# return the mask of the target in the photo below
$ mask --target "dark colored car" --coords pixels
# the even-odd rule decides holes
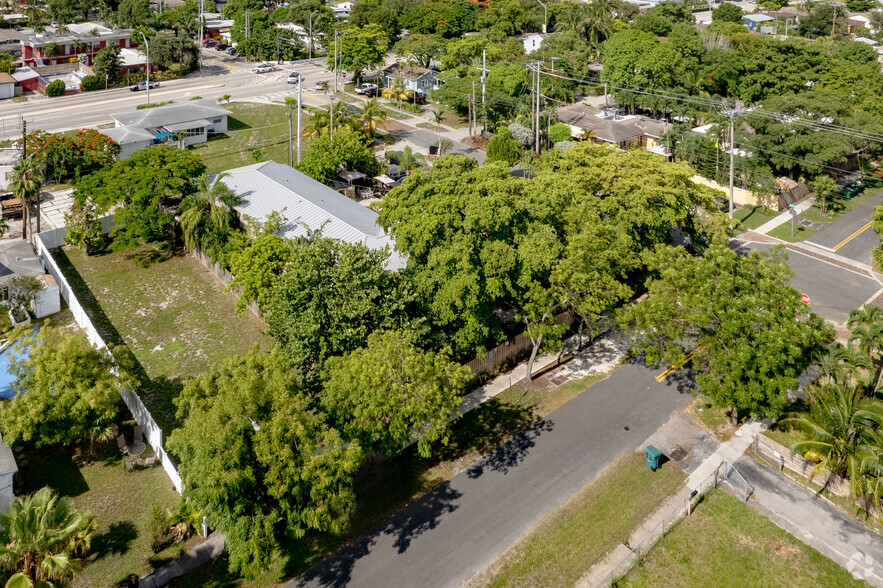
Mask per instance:
[[[220,43],[216,45],[215,48],[217,51],[224,51],[229,47],[227,44],[223,43]]]
[[[841,192],[843,199],[849,200],[861,193],[864,189],[864,186],[859,182],[853,182],[843,188]]]
[[[232,56],[235,56],[237,53],[236,49],[233,47],[229,47],[226,51],[226,53]]]

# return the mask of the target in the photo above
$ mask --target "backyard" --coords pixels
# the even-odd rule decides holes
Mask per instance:
[[[288,127],[288,107],[283,105],[254,103],[250,102],[235,102],[221,105],[233,113],[228,118],[228,131],[212,138],[206,143],[190,148],[202,157],[209,173],[215,173],[267,160],[287,164],[289,160]],[[305,109],[302,116],[302,123],[304,127],[309,124],[310,117]],[[293,114],[293,132],[296,133],[296,110]]]
[[[138,362],[137,374],[142,386],[138,392],[159,426],[168,434],[176,424],[173,400],[185,380],[197,376],[230,357],[245,354],[255,345],[267,346],[270,340],[262,333],[263,323],[249,312],[237,317],[234,294],[223,291],[223,287],[205,267],[189,256],[163,254],[149,248],[136,251],[87,256],[78,249],[56,249],[53,255],[102,336],[109,342],[127,345]]]
[[[153,567],[160,565],[201,540],[196,536],[180,544],[173,544],[156,555],[151,547],[151,536],[146,527],[154,502],[167,511],[177,505],[179,498],[164,470],[160,466],[128,472],[124,470],[122,457],[113,442],[96,444],[96,461],[90,466],[78,465],[80,448],[58,446],[40,449],[25,448],[26,459],[20,462],[26,492],[33,492],[46,485],[73,499],[75,507],[82,511],[91,511],[95,516],[99,527],[83,569],[75,578],[72,585],[76,587],[104,587],[116,585],[133,573],[142,576]],[[131,438],[131,426],[127,431]]]
[[[687,517],[656,546],[644,560],[617,585],[624,586],[830,586],[867,586],[862,582],[854,579],[849,572],[780,528],[744,503],[720,489],[708,495],[691,516]]]

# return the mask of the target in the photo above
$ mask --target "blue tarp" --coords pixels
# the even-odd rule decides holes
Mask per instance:
[[[16,343],[11,345],[0,354],[0,398],[10,400],[14,398],[17,393],[12,387],[15,377],[9,372],[10,360],[14,358],[19,360],[25,358],[29,355],[29,346]],[[35,332],[39,330],[37,326],[32,327]]]

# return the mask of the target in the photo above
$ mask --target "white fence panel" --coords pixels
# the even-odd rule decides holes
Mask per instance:
[[[100,349],[106,348],[106,343],[98,332],[84,308],[74,294],[67,280],[51,254],[50,249],[61,246],[67,231],[61,228],[41,233],[36,236],[37,252],[43,266],[54,278],[77,323],[86,334],[91,344]],[[183,490],[182,481],[176,467],[164,449],[163,442],[163,431],[156,423],[151,414],[137,394],[133,390],[125,389],[121,391],[121,397],[146,436],[149,443],[155,450],[163,467],[179,493]],[[103,233],[108,232],[113,225],[113,216],[100,218]]]

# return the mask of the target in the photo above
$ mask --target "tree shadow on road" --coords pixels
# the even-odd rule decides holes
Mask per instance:
[[[472,479],[478,478],[487,471],[498,472],[505,475],[512,469],[518,466],[527,456],[536,443],[536,439],[544,433],[552,431],[554,427],[553,421],[546,419],[539,421],[522,433],[500,447],[489,455],[467,470],[467,476]]]

